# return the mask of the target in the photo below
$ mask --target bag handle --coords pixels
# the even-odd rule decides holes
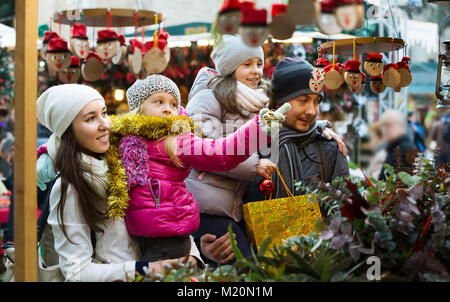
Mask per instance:
[[[279,170],[276,166],[276,171],[288,195],[294,199],[296,201],[297,201],[292,193],[287,186],[280,172],[279,171]],[[272,195],[272,194],[271,192],[269,199],[270,202]]]

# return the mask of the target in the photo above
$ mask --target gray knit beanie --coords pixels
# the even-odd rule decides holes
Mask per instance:
[[[157,74],[153,74],[142,80],[136,80],[134,84],[127,90],[126,94],[128,101],[129,108],[130,112],[136,112],[144,100],[146,100],[148,97],[157,92],[166,92],[174,96],[178,103],[178,110],[179,112],[180,101],[181,103],[180,92],[176,84],[170,79],[164,76]]]
[[[253,47],[247,46],[239,35],[230,35],[224,34],[218,42],[214,47],[211,57],[215,65],[215,68],[220,76],[227,76],[233,72],[245,61],[255,57],[260,58],[264,66],[264,53],[262,47]]]

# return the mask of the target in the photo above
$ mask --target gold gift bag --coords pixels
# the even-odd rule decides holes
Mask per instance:
[[[283,244],[283,240],[293,236],[308,235],[311,231],[315,232],[317,220],[322,218],[319,205],[314,194],[294,196],[287,187],[280,173],[277,168],[277,172],[289,196],[284,198],[272,199],[267,200],[248,203],[243,205],[244,215],[248,237],[251,243],[255,244],[258,250],[265,239],[269,236],[273,237],[269,247]]]

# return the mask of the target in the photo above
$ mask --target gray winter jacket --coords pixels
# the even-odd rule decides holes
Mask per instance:
[[[199,204],[200,212],[221,216],[230,217],[239,222],[242,218],[242,197],[247,188],[249,181],[254,180],[256,173],[256,166],[259,159],[256,153],[249,158],[234,169],[227,172],[219,173],[215,173],[205,172],[193,169],[190,175],[185,181],[187,188],[194,196]],[[204,136],[215,139],[223,137],[233,133],[243,125],[250,119],[254,117],[254,114],[249,113],[247,119],[237,114],[231,114],[217,101],[212,90],[206,87],[209,80],[213,74],[214,70],[205,67],[200,70],[192,87],[186,109],[187,114],[197,123],[201,124]]]

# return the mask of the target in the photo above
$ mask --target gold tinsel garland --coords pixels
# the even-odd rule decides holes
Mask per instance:
[[[181,115],[164,117],[147,116],[134,113],[123,114],[118,116],[112,115],[111,118],[112,124],[110,138],[110,147],[105,154],[108,167],[107,175],[108,195],[108,205],[109,209],[108,216],[115,218],[124,218],[129,199],[126,172],[120,157],[119,148],[120,141],[123,136],[130,134],[141,136],[146,139],[151,140],[163,138],[169,135],[177,135],[188,132],[193,132],[197,133],[200,128],[194,125],[193,121],[187,117]]]

